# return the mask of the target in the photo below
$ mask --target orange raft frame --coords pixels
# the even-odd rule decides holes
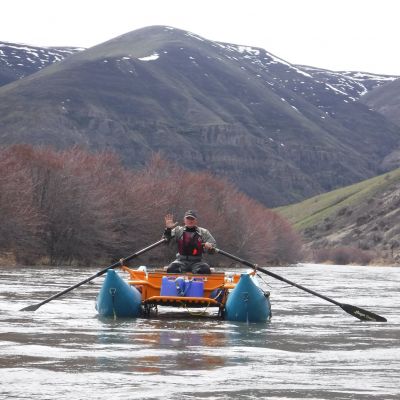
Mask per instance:
[[[149,314],[151,309],[160,306],[185,307],[218,307],[221,313],[223,312],[228,295],[228,291],[234,288],[240,279],[241,273],[234,273],[214,272],[210,274],[174,273],[168,273],[162,270],[158,270],[150,272],[138,269],[134,270],[122,265],[121,269],[130,274],[128,284],[133,286],[141,293],[142,299],[142,303],[145,313]],[[161,294],[162,277],[183,277],[187,279],[201,279],[204,283],[204,293],[202,297],[165,296]]]

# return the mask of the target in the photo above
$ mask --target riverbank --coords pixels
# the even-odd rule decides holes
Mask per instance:
[[[376,259],[367,265],[363,265],[356,263],[340,264],[329,261],[327,262],[316,262],[311,260],[301,261],[295,264],[277,265],[262,265],[263,267],[274,268],[290,267],[294,265],[298,266],[317,265],[333,266],[352,267],[387,267],[400,268],[400,264],[394,260]],[[8,254],[6,255],[0,255],[0,267],[31,267],[31,265],[18,263],[13,255]],[[244,267],[240,265],[234,265],[230,264],[213,265],[216,270],[225,270],[229,269],[232,270]],[[50,268],[56,268],[57,266],[53,265],[49,265],[48,260],[42,260],[43,262],[35,265]],[[67,266],[63,265],[58,267],[65,268],[86,268],[83,266],[72,264]],[[99,269],[106,267],[107,262],[97,264]],[[157,265],[149,265],[148,268],[157,268]],[[93,265],[85,267],[93,267]],[[135,268],[135,265],[130,267]],[[108,264],[112,264],[109,261]]]
[[[0,267],[9,266],[17,266],[17,263],[14,255],[10,253],[5,253],[7,254],[0,254]]]

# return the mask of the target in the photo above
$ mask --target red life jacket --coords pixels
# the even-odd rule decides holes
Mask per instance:
[[[180,255],[189,256],[196,256],[201,257],[203,252],[202,239],[198,232],[195,230],[185,230],[182,235],[178,240],[178,251]]]

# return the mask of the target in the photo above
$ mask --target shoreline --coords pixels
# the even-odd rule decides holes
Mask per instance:
[[[288,265],[287,264],[279,265],[262,265],[263,268],[296,267],[318,265],[328,267],[332,266],[349,267],[382,267],[399,268],[400,264],[393,262],[383,262],[383,260],[379,260],[379,262],[367,264],[368,265],[354,264],[336,264],[332,262],[320,263],[309,261],[300,261],[296,263]],[[41,268],[60,268],[64,269],[75,268],[96,268],[94,265],[87,266],[81,265],[51,265],[46,263],[30,265],[17,263],[15,259],[12,255],[0,255],[0,268],[34,268],[32,267]],[[227,266],[220,265],[213,267],[217,270],[227,270]],[[236,265],[234,266],[230,265],[229,269],[236,269],[243,268],[246,266]],[[100,269],[106,268],[106,264],[99,263],[97,268]],[[157,268],[157,266],[148,266],[148,268]]]

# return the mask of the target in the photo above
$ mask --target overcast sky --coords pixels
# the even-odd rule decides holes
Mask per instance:
[[[167,25],[190,31],[211,40],[261,47],[290,63],[303,64],[334,70],[351,70],[400,75],[399,41],[400,37],[400,0],[394,0],[111,0],[2,0],[0,4],[0,41],[4,41],[41,46],[71,46],[90,47],[131,31],[150,25]]]

